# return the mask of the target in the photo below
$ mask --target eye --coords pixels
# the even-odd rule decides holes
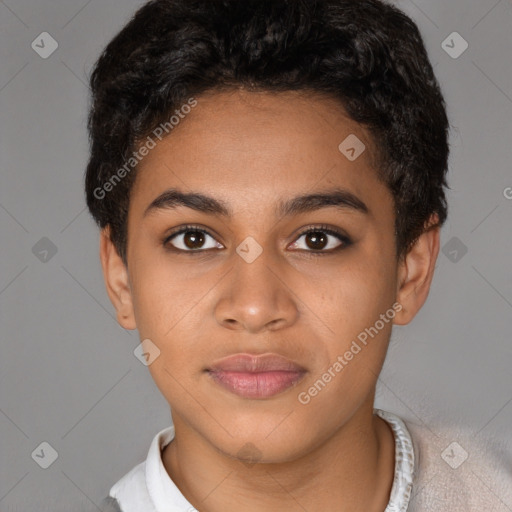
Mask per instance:
[[[329,253],[348,246],[352,243],[348,237],[342,233],[324,226],[311,228],[301,234],[295,242],[289,246],[294,249],[303,250],[310,252],[318,252]],[[304,239],[302,243],[300,239]]]
[[[209,249],[221,249],[225,247],[215,240],[216,239],[205,230],[192,226],[186,226],[169,236],[164,241],[164,246],[168,247],[170,245],[177,250],[188,252],[197,252]]]
[[[325,226],[312,227],[302,233],[289,247],[295,250],[301,250],[316,254],[328,254],[344,248],[351,245],[352,241],[344,234]],[[185,226],[165,238],[163,242],[164,247],[177,252],[200,253],[208,250],[225,248],[209,232],[202,228],[195,226]]]

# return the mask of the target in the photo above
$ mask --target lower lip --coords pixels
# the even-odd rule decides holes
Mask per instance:
[[[239,396],[244,398],[257,399],[267,398],[276,395],[296,385],[303,377],[305,372],[279,371],[272,371],[255,373],[245,372],[223,371],[210,371],[209,373],[214,380],[226,389]]]

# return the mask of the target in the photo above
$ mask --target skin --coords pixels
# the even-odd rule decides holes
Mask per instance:
[[[335,100],[292,92],[276,94],[239,91],[203,95],[190,115],[141,162],[131,196],[128,218],[127,266],[122,262],[110,240],[108,227],[102,232],[100,252],[108,293],[116,309],[119,323],[126,329],[139,329],[141,341],[149,337],[162,353],[148,368],[171,408],[177,437],[163,451],[164,468],[188,500],[201,512],[268,511],[383,512],[388,502],[394,473],[394,439],[388,424],[373,414],[375,388],[389,342],[392,324],[407,325],[427,299],[439,247],[439,227],[428,228],[404,258],[398,261],[395,250],[393,197],[372,168],[373,143],[365,128],[349,119]],[[255,354],[272,353],[285,356],[308,370],[296,386],[268,399],[244,399],[221,388],[203,371],[215,360],[240,352]],[[305,406],[298,401],[298,394],[309,389],[365,329],[373,325],[397,301],[403,309]],[[352,208],[326,207],[286,217],[276,215],[276,205],[298,195],[330,191],[338,187],[348,190],[368,206],[367,215]],[[232,210],[232,217],[222,217],[184,207],[154,209],[143,215],[154,199],[170,188],[205,194],[223,202]],[[205,237],[203,253],[172,252],[162,244],[172,229],[189,224],[198,225],[215,235]],[[341,242],[330,234],[324,256],[311,249],[304,231],[323,224],[347,234],[353,243],[337,251],[326,253]],[[365,143],[367,149],[354,161],[349,161],[338,149],[339,144],[352,133]],[[251,264],[242,259],[235,250],[250,235],[264,250]],[[249,443],[253,446],[253,457],[238,452]],[[171,241],[181,249],[185,240],[182,234]]]

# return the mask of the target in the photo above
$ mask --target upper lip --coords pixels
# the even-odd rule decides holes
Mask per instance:
[[[251,355],[251,354],[240,353],[226,357],[215,362],[208,370],[211,371],[227,371],[252,373],[278,371],[305,372],[304,368],[290,360],[284,357],[274,354]]]

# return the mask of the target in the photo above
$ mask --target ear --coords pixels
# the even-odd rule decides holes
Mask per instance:
[[[117,321],[123,328],[132,330],[136,329],[136,325],[129,279],[127,268],[122,259],[119,255],[111,239],[109,226],[101,230],[100,239],[100,258],[102,266],[104,279],[108,295],[117,312]]]
[[[426,226],[425,230],[399,264],[397,288],[397,301],[403,308],[395,314],[394,323],[398,325],[408,324],[422,307],[428,296],[439,251],[440,241],[440,228],[437,214],[433,214]]]

